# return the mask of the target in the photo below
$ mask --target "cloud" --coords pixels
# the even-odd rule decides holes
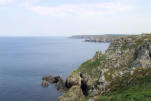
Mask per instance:
[[[106,3],[93,3],[89,4],[91,3],[77,4],[64,4],[56,6],[48,6],[32,5],[27,5],[27,3],[25,7],[31,11],[41,15],[58,16],[72,16],[74,15],[81,16],[85,15],[90,16],[103,15],[108,14],[112,14],[122,12],[128,11],[133,9],[135,8],[131,5],[124,4],[117,2],[110,2]]]
[[[14,0],[0,0],[0,5],[4,5],[12,2]]]
[[[22,6],[27,7],[32,6],[32,5],[37,3],[41,0],[23,0],[25,1],[21,3]]]

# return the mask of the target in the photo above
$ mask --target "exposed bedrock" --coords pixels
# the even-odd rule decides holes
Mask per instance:
[[[46,87],[50,86],[49,85],[50,82],[51,84],[54,83],[56,87],[57,90],[63,92],[67,91],[67,86],[66,88],[65,83],[63,79],[59,76],[52,77],[54,76],[50,75],[42,77],[42,79],[41,86]]]
[[[80,101],[81,98],[86,97],[86,96],[91,97],[104,94],[109,93],[136,81],[138,79],[143,76],[150,74],[151,64],[151,35],[141,34],[143,35],[137,35],[125,37],[120,38],[113,41],[112,42],[107,50],[104,54],[102,52],[98,51],[93,58],[88,60],[82,64],[81,65],[78,69],[74,71],[68,76],[66,80],[65,85],[69,90],[60,97],[59,96],[59,101]]]
[[[93,58],[88,60],[82,64],[80,66],[78,69],[73,71],[67,78],[65,82],[63,80],[60,76],[54,77],[50,75],[42,78],[43,82],[40,84],[47,87],[50,83],[55,83],[57,89],[65,93],[57,99],[60,101],[80,101],[82,97],[83,98],[85,97],[92,98],[95,96],[107,94],[112,92],[118,90],[118,89],[134,83],[142,77],[151,74],[151,35],[145,34],[141,34],[143,35],[136,35],[124,37],[114,40],[106,51],[105,53],[100,52],[102,51],[97,51]]]

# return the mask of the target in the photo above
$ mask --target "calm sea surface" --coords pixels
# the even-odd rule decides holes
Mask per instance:
[[[58,96],[61,94],[56,90],[54,85],[51,85],[47,88],[42,88],[40,85],[41,80],[42,76],[46,75],[51,74],[55,76],[60,75],[65,79],[71,72],[73,70],[77,68],[81,63],[90,58],[94,55],[97,50],[100,50],[105,51],[109,45],[109,43],[88,43],[78,39],[73,39],[58,37],[1,37],[0,40],[0,101],[56,101]]]

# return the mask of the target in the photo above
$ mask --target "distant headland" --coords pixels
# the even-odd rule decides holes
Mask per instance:
[[[129,36],[125,34],[105,34],[103,35],[74,35],[68,38],[79,39],[84,39],[85,42],[111,42],[116,39],[124,36]]]

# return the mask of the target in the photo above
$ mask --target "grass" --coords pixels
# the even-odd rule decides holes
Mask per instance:
[[[94,97],[95,101],[151,101],[151,74],[147,76],[145,76],[142,78],[136,81],[135,84],[132,84],[122,88],[118,90],[113,92],[110,94],[102,96],[98,96]],[[82,101],[88,101],[88,98],[84,99],[80,100]]]
[[[105,60],[106,56],[105,58],[105,55],[99,58],[94,59],[96,60],[89,59],[91,60],[88,60],[82,64],[81,65],[77,70],[78,71],[83,71],[89,73],[93,70],[92,69],[100,65],[101,61]]]
[[[123,45],[121,48],[121,50],[125,50],[129,49],[136,48],[143,43],[145,39],[150,40],[151,42],[151,34],[147,34],[144,36],[140,38],[142,39],[136,39],[136,36],[129,36],[127,37],[133,39],[131,40],[136,40],[135,43],[137,44],[130,46]]]
[[[135,70],[133,77],[128,73],[125,77],[121,78],[118,78],[115,82],[114,81],[110,87],[111,88],[113,88],[112,92],[109,94],[103,95],[99,95],[94,97],[95,100],[93,101],[151,101],[151,69],[146,70],[144,71],[140,69],[142,68],[139,68]],[[78,70],[80,71],[82,70],[87,72],[91,72],[92,68],[96,67],[100,65],[100,61],[102,61],[106,58],[103,57],[101,57],[95,61],[89,60],[82,64]],[[145,36],[144,36],[139,39],[134,39],[136,44],[133,45],[128,47],[129,46],[123,45],[121,48],[122,51],[129,49],[135,49],[137,48],[147,40],[151,41],[151,35],[147,35]],[[106,77],[108,81],[112,81],[110,74],[106,73],[105,75],[105,79]],[[132,60],[130,61],[134,61],[137,57],[137,54],[135,53]],[[87,101],[90,99],[87,97],[80,100],[81,101]],[[133,83],[128,84],[128,80],[130,80],[130,78],[134,78],[132,80]],[[128,67],[132,67],[130,65],[129,63]],[[133,36],[129,38],[135,38]],[[145,74],[147,73],[148,75]]]

